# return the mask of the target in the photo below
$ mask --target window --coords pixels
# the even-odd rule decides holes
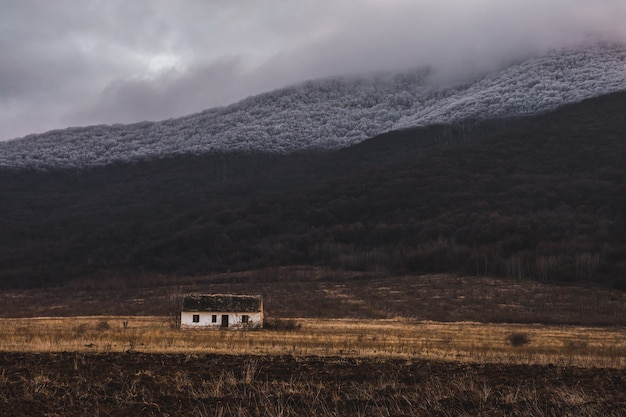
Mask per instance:
[[[194,314],[192,318],[192,322],[195,323],[199,323],[199,314]]]
[[[215,315],[212,315],[211,322],[213,323],[217,323],[217,315],[213,314]]]
[[[242,322],[243,324],[247,324],[249,321],[249,316],[247,315],[243,315],[242,318]]]

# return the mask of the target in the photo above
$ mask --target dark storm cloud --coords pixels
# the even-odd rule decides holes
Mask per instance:
[[[443,82],[493,68],[506,62],[554,48],[596,39],[626,42],[626,2],[620,0],[347,0],[203,1],[144,0],[128,1],[94,0],[0,0],[0,140],[49,129],[76,125],[154,120],[178,116],[233,102],[244,97],[306,79],[339,74],[389,70],[428,65],[438,70]]]

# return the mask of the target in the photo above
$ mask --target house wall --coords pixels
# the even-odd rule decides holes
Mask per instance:
[[[257,328],[262,327],[262,320],[263,316],[261,312],[236,313],[230,312],[187,312],[183,311],[181,314],[181,328],[203,328],[220,329],[222,324],[222,315],[228,315],[228,328],[234,329],[249,328]],[[242,318],[244,315],[248,315],[248,323],[246,324],[242,323]],[[193,315],[199,315],[199,322],[193,322]],[[217,315],[217,323],[212,323],[212,315]]]

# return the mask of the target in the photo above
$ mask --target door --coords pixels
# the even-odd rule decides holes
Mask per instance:
[[[229,325],[229,315],[222,315],[221,326],[222,327],[226,327],[226,329]]]

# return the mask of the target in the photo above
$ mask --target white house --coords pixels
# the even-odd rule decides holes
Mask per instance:
[[[181,328],[211,328],[215,329],[226,328],[240,329],[245,328],[263,328],[263,303],[261,295],[206,294],[190,294],[183,297],[181,316]]]

